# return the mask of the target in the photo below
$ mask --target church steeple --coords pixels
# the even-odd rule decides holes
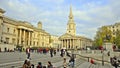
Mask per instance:
[[[74,22],[72,10],[72,6],[70,6],[70,10],[69,19],[67,26],[67,33],[75,36],[76,34],[76,24]]]
[[[73,19],[72,8],[72,6],[70,6],[70,10],[69,19]]]

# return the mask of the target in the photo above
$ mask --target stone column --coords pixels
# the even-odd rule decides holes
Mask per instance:
[[[65,40],[63,40],[63,47],[65,47]]]
[[[71,39],[71,47],[73,50],[73,39]]]
[[[28,39],[28,46],[30,46],[30,32],[28,30],[28,36],[29,34]]]
[[[80,49],[81,47],[81,38],[80,40]]]
[[[66,40],[66,49],[67,47],[67,38]]]
[[[21,29],[19,29],[20,34],[19,35],[19,45],[21,45]]]
[[[62,40],[63,44],[62,49],[64,46],[64,40]]]
[[[69,45],[68,44],[69,42],[67,38],[67,50]]]
[[[70,50],[71,48],[71,39],[69,40],[70,44]]]
[[[81,39],[81,48],[83,48],[83,44]]]
[[[32,44],[32,32],[30,32],[30,45],[34,46]],[[39,36],[39,38],[40,38],[40,37]]]
[[[24,43],[23,43],[25,46],[25,40],[26,42],[25,38],[26,40],[25,34],[25,30],[23,30],[24,32],[24,38],[23,36]]]
[[[65,38],[65,48],[67,48],[67,40]]]
[[[61,49],[63,46],[63,40],[61,40]]]
[[[74,50],[75,43],[75,39],[73,39],[73,48]]]

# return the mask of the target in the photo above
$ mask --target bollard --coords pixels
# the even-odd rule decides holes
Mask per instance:
[[[88,63],[89,61],[89,56],[88,58]]]

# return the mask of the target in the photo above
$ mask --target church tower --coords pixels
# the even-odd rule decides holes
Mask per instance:
[[[72,6],[70,6],[70,9],[69,20],[67,24],[67,33],[75,36],[76,34],[76,25],[73,18],[72,10]]]
[[[42,22],[39,21],[37,25],[38,25],[38,29],[42,29]]]

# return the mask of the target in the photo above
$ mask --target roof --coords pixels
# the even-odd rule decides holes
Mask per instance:
[[[58,38],[60,39],[71,39],[76,38],[76,36],[66,33],[64,34],[63,35]]]
[[[5,11],[4,10],[0,8],[0,12],[5,13]]]

